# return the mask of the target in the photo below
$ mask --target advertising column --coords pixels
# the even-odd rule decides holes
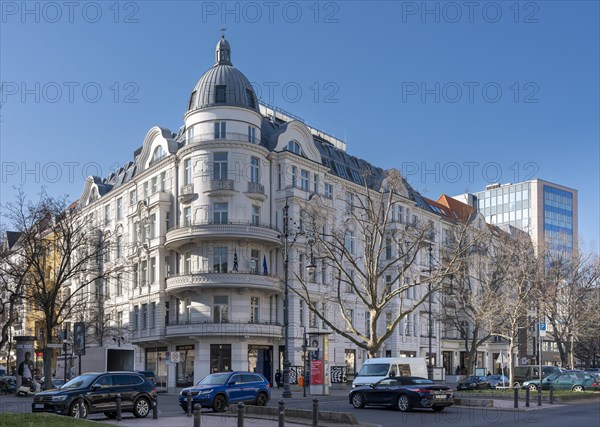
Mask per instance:
[[[329,395],[329,377],[328,348],[328,339],[327,335],[318,334],[310,334],[309,339],[309,348],[311,349],[310,362],[310,395]]]
[[[34,350],[34,342],[37,337],[31,336],[17,336],[13,338],[16,342],[15,348],[16,352],[17,380],[17,390],[23,382],[27,383],[33,380],[34,374],[34,366],[33,362]]]

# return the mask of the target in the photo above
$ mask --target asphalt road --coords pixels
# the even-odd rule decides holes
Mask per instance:
[[[483,408],[451,407],[440,413],[435,413],[430,410],[415,410],[410,413],[402,413],[392,409],[376,408],[355,409],[348,402],[346,396],[338,396],[320,397],[320,409],[324,411],[349,412],[354,414],[359,421],[390,427],[433,426],[437,427],[478,426],[526,426],[563,427],[573,426],[582,427],[600,427],[600,397],[594,401],[589,401],[551,407],[547,405],[540,409],[534,406],[529,411],[517,410],[505,410],[493,408]],[[31,412],[31,397],[20,398],[9,396],[0,396],[0,421],[2,412]],[[159,394],[160,416],[186,416],[177,404],[177,396]],[[286,400],[286,407],[291,407],[308,409],[312,408],[312,397],[302,398],[300,396]],[[269,406],[276,406],[278,401],[277,397],[269,402]],[[92,419],[102,420],[104,415],[91,415]],[[210,410],[204,408],[203,412],[210,414]],[[148,425],[152,425],[153,421],[149,418]],[[127,418],[132,415],[126,414]]]

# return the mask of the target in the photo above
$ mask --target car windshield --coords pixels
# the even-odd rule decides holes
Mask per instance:
[[[414,384],[424,385],[427,384],[434,384],[434,382],[428,379],[414,378],[412,380],[411,378],[411,383]]]
[[[224,373],[220,374],[212,374],[207,376],[197,383],[197,385],[224,385],[231,374],[229,373]]]
[[[387,376],[389,369],[389,364],[382,363],[380,364],[364,364],[360,370],[357,376]]]
[[[97,377],[97,375],[91,374],[83,374],[72,379],[63,385],[60,389],[74,389],[84,387],[88,387]]]

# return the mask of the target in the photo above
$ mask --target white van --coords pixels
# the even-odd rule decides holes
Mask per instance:
[[[377,382],[386,377],[403,376],[414,376],[427,378],[427,369],[425,359],[418,357],[398,357],[392,358],[389,357],[385,358],[372,358],[365,361],[353,382],[352,388],[364,385],[369,385]]]

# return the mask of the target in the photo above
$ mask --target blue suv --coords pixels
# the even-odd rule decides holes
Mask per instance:
[[[235,371],[235,372],[214,373],[207,376],[194,386],[182,389],[179,396],[179,404],[184,411],[187,411],[187,399],[188,391],[192,396],[192,405],[200,404],[203,407],[211,408],[216,412],[221,412],[226,410],[228,404],[241,402],[263,406],[267,405],[270,395],[270,384],[263,375],[256,373]]]

